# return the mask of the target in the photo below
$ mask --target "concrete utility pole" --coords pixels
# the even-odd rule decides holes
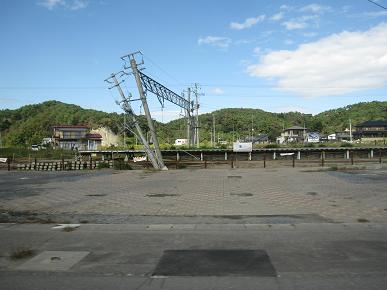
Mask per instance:
[[[111,78],[114,82],[114,86],[117,87],[117,88],[122,99],[122,108],[124,109],[125,113],[127,113],[132,117],[133,123],[137,131],[137,133],[132,131],[136,137],[138,136],[144,146],[147,153],[148,157],[154,168],[159,169],[161,169],[157,161],[157,159],[154,153],[150,147],[144,135],[135,115],[134,114],[132,109],[128,101],[123,92],[119,82],[118,81],[115,74],[111,74]],[[125,126],[126,128],[126,124],[125,122]]]
[[[253,124],[253,115],[251,115],[251,142],[253,142],[253,132],[254,131]]]
[[[212,123],[213,131],[212,135],[213,137],[213,146],[215,147],[216,130],[215,125],[215,116],[214,114],[212,115],[213,119],[213,125]]]
[[[351,119],[349,119],[349,123],[350,137],[350,143],[352,143],[352,124]]]
[[[139,93],[140,97],[144,110],[147,120],[148,125],[153,143],[155,150],[157,162],[159,164],[159,168],[162,170],[167,170],[167,168],[164,163],[162,157],[159,144],[154,125],[149,109],[145,93],[143,88],[136,61],[133,54],[132,53],[130,60],[130,64],[133,74],[135,78]]]
[[[189,147],[190,147],[194,144],[192,144],[191,135],[191,130],[192,125],[191,118],[191,114],[190,110],[186,110],[187,124],[187,139]],[[187,94],[187,99],[189,103],[191,103],[190,98],[191,93],[191,89],[192,88],[188,87]]]
[[[199,112],[198,114],[199,108],[199,100],[198,102],[199,93],[199,86],[196,82],[195,84],[194,92],[195,96],[195,107],[194,105],[195,113],[195,135],[196,147],[199,148],[200,146],[200,135],[199,130],[200,126],[199,121]],[[203,95],[203,94],[199,94],[201,95]]]
[[[124,148],[126,148],[126,130],[125,132],[126,126],[126,114],[124,114],[124,123],[123,138]]]

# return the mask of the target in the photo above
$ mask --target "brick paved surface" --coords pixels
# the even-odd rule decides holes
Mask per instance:
[[[328,171],[322,172],[313,169],[279,168],[277,169],[222,169],[172,170],[163,172],[133,171],[96,171],[82,174],[80,178],[68,178],[61,172],[47,174],[43,172],[0,172],[1,183],[8,184],[7,194],[0,189],[0,210],[27,211],[51,214],[113,214],[137,216],[177,216],[280,215],[314,214],[338,222],[356,222],[359,218],[374,222],[387,222],[387,171],[382,169],[365,171],[343,172]],[[23,183],[20,181],[32,180],[43,175],[44,180],[40,182]],[[63,178],[50,178],[61,174]],[[13,185],[9,187],[12,178]]]

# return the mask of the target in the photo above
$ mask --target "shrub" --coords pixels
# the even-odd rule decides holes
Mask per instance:
[[[100,162],[97,167],[98,169],[109,168],[110,168],[109,163],[101,162]]]
[[[115,162],[114,165],[114,169],[117,170],[132,170],[132,167],[128,164],[130,163],[122,162]]]
[[[273,143],[266,145],[265,148],[280,148],[279,144]]]

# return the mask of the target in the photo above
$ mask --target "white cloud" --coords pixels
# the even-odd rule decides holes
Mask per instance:
[[[291,6],[287,5],[283,4],[285,5],[281,5],[280,8],[280,10],[290,10],[293,8]]]
[[[220,88],[217,87],[212,89],[211,88],[210,93],[211,93],[215,95],[220,95],[224,94],[224,90]]]
[[[74,10],[79,10],[87,7],[89,1],[85,0],[42,0],[37,3],[37,4],[46,8],[50,10],[52,10],[58,7],[64,7],[65,9]]]
[[[294,44],[294,41],[290,39],[287,39],[283,42],[287,45],[291,45]]]
[[[231,29],[240,30],[244,29],[249,28],[258,23],[258,22],[262,22],[266,17],[265,15],[260,15],[256,17],[247,18],[243,23],[239,23],[235,22],[230,23],[230,27]]]
[[[68,8],[71,10],[77,10],[82,9],[87,7],[88,3],[87,1],[83,0],[74,0],[73,2],[68,4]]]
[[[281,20],[282,18],[283,20],[284,14],[283,12],[278,12],[280,13],[277,13],[270,17],[270,20],[277,21]]]
[[[253,52],[255,56],[259,56],[262,52],[260,47],[255,47],[253,51]]]
[[[205,36],[207,37],[200,37],[198,40],[198,44],[201,45],[209,45],[224,49],[227,49],[230,45],[232,42],[233,41],[229,38],[227,37],[209,36]]]
[[[51,10],[58,6],[66,4],[64,0],[43,0],[38,2],[38,5],[42,6],[50,10]]]
[[[371,12],[365,12],[364,11],[363,16],[371,18],[374,18],[383,16],[387,16],[387,11],[383,10],[385,11],[381,10],[383,11]]]
[[[291,91],[304,96],[323,96],[338,95],[364,89],[376,88],[385,86],[387,82],[387,23],[382,23],[364,32],[344,32],[328,36],[317,41],[301,45],[294,51],[287,50],[275,51],[268,53],[261,57],[259,64],[248,66],[247,71],[250,76],[262,77],[276,81],[276,85],[280,89]]]
[[[320,13],[328,12],[332,10],[331,7],[327,6],[320,5],[315,3],[301,7],[300,10],[301,12],[305,12]]]
[[[321,18],[317,15],[305,15],[298,17],[294,18],[289,21],[286,21],[281,24],[284,25],[287,30],[304,29],[312,25],[317,26],[318,26],[318,22],[320,19]]]
[[[288,30],[303,29],[307,27],[307,23],[306,22],[298,21],[287,21],[282,23],[286,28]]]

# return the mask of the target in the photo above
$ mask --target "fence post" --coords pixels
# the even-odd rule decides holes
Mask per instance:
[[[326,152],[322,151],[321,156],[321,167],[324,167],[325,163],[325,153]]]
[[[262,164],[264,164],[264,168],[266,168],[266,155],[264,155],[263,159],[264,163]]]
[[[350,154],[351,158],[351,165],[354,165],[354,155],[353,157],[354,154],[352,150]]]
[[[61,155],[61,169],[63,172],[64,168],[64,157],[65,156]]]
[[[382,164],[382,150],[379,150],[379,163]]]
[[[34,170],[38,169],[37,168],[37,159],[35,156],[34,161]]]
[[[295,165],[295,156],[293,153],[292,158],[292,166],[294,169]]]
[[[7,163],[8,171],[12,170],[11,169],[11,158],[7,158]]]

